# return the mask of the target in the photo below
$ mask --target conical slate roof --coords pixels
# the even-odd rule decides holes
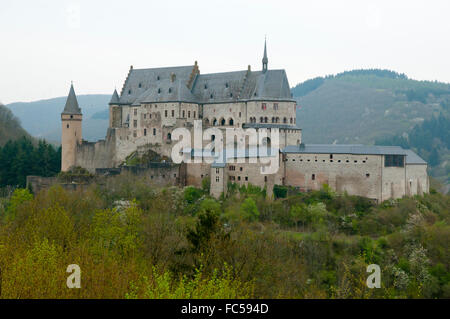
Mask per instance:
[[[263,64],[268,64],[267,50],[266,47],[266,41],[265,39],[264,48],[264,53],[262,61]]]
[[[111,99],[109,103],[110,104],[118,104],[120,103],[118,94],[116,89],[115,89]]]
[[[62,113],[63,114],[82,114],[77,100],[73,86],[73,84],[71,84],[71,86],[68,97],[67,98],[64,110]]]

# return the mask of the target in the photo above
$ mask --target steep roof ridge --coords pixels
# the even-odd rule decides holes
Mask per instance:
[[[237,99],[240,99],[242,93],[249,77],[251,70],[251,66],[249,65],[248,64],[248,68],[243,80],[241,87],[240,86],[238,94]]]
[[[66,102],[64,109],[62,113],[63,114],[81,114],[81,110],[78,103],[76,95],[74,89],[73,84],[72,82],[70,89]]]
[[[126,85],[131,73],[133,70],[133,65],[131,65],[127,76],[125,80],[121,90],[121,94],[119,95],[123,96]]]

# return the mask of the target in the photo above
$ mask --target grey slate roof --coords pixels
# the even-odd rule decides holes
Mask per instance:
[[[285,147],[283,152],[288,153],[303,153],[307,154],[314,153],[322,153],[326,154],[330,153],[339,154],[346,154],[369,155],[405,155],[404,151],[401,147],[393,146],[369,146],[358,144],[351,145],[337,144],[304,144],[304,147],[293,145]]]
[[[174,90],[173,89],[173,94],[169,93],[169,88],[174,87],[178,87],[178,82],[182,81],[185,87],[194,66],[182,66],[178,67],[153,68],[149,69],[130,69],[129,75],[125,81],[120,98],[120,104],[133,104],[138,105],[145,100],[145,102],[150,102],[152,98],[157,99],[154,101],[168,101],[172,99],[175,101],[180,98],[186,98]],[[175,82],[172,82],[171,74],[175,74]],[[160,89],[160,93],[158,95],[158,89]]]
[[[398,146],[370,146],[358,144],[349,145],[329,144],[304,144],[303,148],[296,145],[287,146],[281,151],[284,153],[324,154],[344,154],[367,155],[406,155],[406,164],[428,164],[411,150],[406,150]]]
[[[109,104],[117,104],[121,103],[119,101],[119,97],[116,89],[115,89],[112,96],[110,101]]]
[[[243,128],[272,128],[285,129],[300,130],[302,129],[294,125],[283,124],[277,123],[279,124],[273,123],[244,123],[243,126]]]
[[[405,152],[407,156],[406,157],[406,163],[409,164],[422,164],[426,165],[427,163],[421,157],[411,150],[407,149]]]
[[[209,103],[230,102],[242,100],[292,100],[289,84],[285,70],[269,70],[264,73],[260,71],[241,71],[205,74],[198,74],[193,82],[191,91],[187,85],[194,66],[175,67],[146,69],[131,69],[123,87],[119,100],[121,104],[138,105],[142,103],[161,102],[178,102]],[[171,77],[175,74],[175,80]]]
[[[79,106],[73,86],[73,84],[71,84],[71,85],[68,97],[67,98],[64,110],[63,110],[62,114],[81,114],[81,110]]]

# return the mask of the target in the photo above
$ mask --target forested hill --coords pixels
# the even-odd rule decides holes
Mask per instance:
[[[450,84],[410,80],[406,75],[386,70],[357,70],[340,73],[336,75],[315,78],[299,84],[291,90],[300,107],[298,113],[297,123],[303,130],[305,141],[309,143],[373,143],[379,138],[383,138],[389,135],[397,135],[408,134],[415,125],[440,114],[448,115],[450,111]]]
[[[67,97],[58,97],[55,98],[30,102],[22,102],[12,103],[7,105],[11,110],[20,120],[24,128],[33,136],[45,139],[52,142],[60,142],[61,136],[61,122],[60,115],[64,107]],[[77,98],[83,114],[83,138],[92,141],[105,138],[109,118],[108,105],[111,95],[106,95],[98,94],[96,95],[78,95]]]
[[[0,146],[4,145],[7,141],[11,140],[15,140],[21,137],[29,137],[28,133],[22,128],[19,119],[15,117],[11,111],[4,105],[0,104]]]
[[[387,70],[374,69],[349,71],[333,75],[311,79],[292,87],[292,92],[300,107],[297,112],[297,125],[303,129],[303,139],[305,143],[350,143],[400,145],[416,150],[432,166],[431,174],[447,184],[450,180],[450,153],[448,143],[448,129],[450,125],[450,84],[445,83],[413,80],[402,74]]]

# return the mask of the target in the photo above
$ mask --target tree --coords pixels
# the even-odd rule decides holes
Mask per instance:
[[[249,221],[254,221],[258,219],[260,214],[256,205],[255,201],[250,197],[249,197],[245,199],[241,205],[240,209],[243,219]]]

